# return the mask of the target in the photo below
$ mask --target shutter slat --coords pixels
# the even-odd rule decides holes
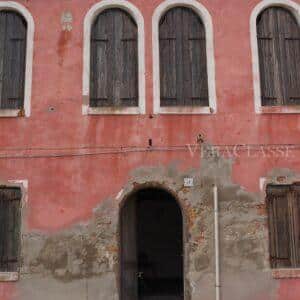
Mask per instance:
[[[174,20],[173,26],[175,26],[176,40],[175,61],[176,59],[176,76],[177,80],[176,85],[176,95],[177,101],[176,105],[184,105],[184,101],[183,86],[184,85],[183,80],[184,80],[183,73],[184,60],[183,55],[183,42],[184,44],[183,35],[183,9],[181,8],[177,8],[172,11]]]
[[[289,237],[288,198],[287,199],[288,191],[286,186],[282,187],[278,186],[276,187],[272,187],[271,191],[275,193],[270,193],[270,189],[267,189],[268,210],[269,218],[269,225],[270,247],[271,266],[275,268],[286,267],[290,267],[291,265]]]
[[[261,85],[262,105],[277,105],[280,103],[281,99],[280,95],[280,91],[276,90],[279,85],[280,80],[279,77],[279,66],[275,56],[274,57],[275,47],[275,43],[273,39],[269,40],[263,39],[259,39],[258,43],[259,45],[260,67],[261,81]]]
[[[294,247],[295,259],[295,266],[299,268],[300,266],[300,186],[296,184],[294,184],[292,188],[295,200],[294,203],[294,215],[293,213],[294,221],[294,229],[295,243]]]
[[[107,60],[108,67],[108,71],[107,75],[108,81],[107,87],[108,93],[108,101],[110,107],[114,106],[114,102],[116,97],[114,93],[115,77],[116,68],[115,53],[115,30],[114,32],[115,24],[114,17],[115,11],[113,10],[108,10],[107,13],[107,18],[106,22],[108,38],[109,39],[108,48],[108,62]],[[102,18],[100,14],[99,18]]]
[[[109,39],[107,19],[107,13],[103,13],[102,18],[98,18],[94,24],[92,29],[91,52],[91,75],[90,86],[91,94],[91,101],[90,105],[93,107],[109,105],[108,84],[108,55]]]
[[[4,107],[3,106],[4,88],[4,83],[3,85],[4,77],[4,70],[5,54],[5,50],[6,42],[5,44],[6,38],[6,24],[7,14],[5,11],[1,11],[0,14],[0,108]]]
[[[192,106],[193,102],[192,101],[192,94],[191,96],[192,88],[192,66],[193,62],[191,59],[190,50],[194,43],[189,40],[190,35],[192,34],[194,30],[191,25],[191,20],[194,16],[189,14],[189,10],[182,10],[182,41],[183,39],[182,46],[182,70],[183,74],[182,79],[182,93],[181,106]]]
[[[114,27],[113,38],[113,46],[112,46],[114,54],[114,64],[115,62],[113,77],[113,97],[114,105],[119,106],[121,106],[121,90],[123,82],[122,81],[122,72],[124,67],[123,56],[123,46],[124,46],[122,42],[123,32],[123,14],[121,11],[117,10],[118,11],[113,12]]]
[[[11,257],[10,255],[11,261],[11,267],[10,265],[11,270],[17,270],[18,266],[18,260],[20,244],[20,222],[21,218],[20,211],[20,201],[18,200],[14,200],[12,201],[12,205],[13,213],[12,211],[13,219],[13,224],[12,233],[13,239]]]
[[[196,15],[191,18],[191,36],[189,39],[191,56],[192,76],[192,105],[197,105],[208,106],[208,91],[207,68],[206,43],[205,32],[203,22],[199,23],[199,19]]]
[[[1,225],[0,230],[0,272],[15,272],[18,268],[20,240],[20,207],[21,193],[20,189],[16,188],[0,188],[0,221]]]
[[[290,267],[291,265],[290,250],[289,252],[290,244],[289,228],[288,208],[288,204],[287,197],[280,198],[275,198],[274,205],[274,212],[276,220],[275,224],[276,240],[276,247],[277,267]]]
[[[274,203],[273,197],[268,197],[268,213],[269,229],[269,233],[270,251],[271,265],[272,267],[276,267],[276,249],[275,244],[276,246],[276,241],[275,236],[276,238],[275,227],[275,223],[276,221],[273,206],[274,208]]]
[[[5,202],[4,195],[2,194],[0,194],[0,224],[2,224],[0,227],[0,269],[1,271],[5,270],[4,265],[4,261],[5,261],[4,257],[5,253],[5,211],[6,213],[5,206]]]
[[[290,253],[292,266],[296,267],[298,265],[299,259],[299,215],[298,204],[297,193],[293,191],[291,191],[288,196],[289,214],[289,229],[290,249]]]
[[[138,47],[137,42],[137,29],[132,19],[127,17],[127,15],[122,14],[123,29],[120,48],[122,51],[123,63],[124,64],[120,65],[121,69],[121,79],[120,104],[123,106],[138,106],[138,85],[136,84],[138,81],[137,75],[138,73],[138,66],[137,59],[138,55],[137,50]]]
[[[300,105],[300,27],[294,17],[289,11],[281,9],[277,11],[278,17],[278,24],[280,33],[281,49],[281,56],[283,72],[283,86],[285,89],[285,95],[284,100],[286,105]]]
[[[172,14],[168,14],[161,20],[160,31],[160,41],[159,39],[160,47],[160,70],[161,104],[163,106],[171,106],[177,104],[176,93],[176,84],[177,80],[176,75],[176,58],[175,54],[176,46],[176,39],[175,30],[172,25],[174,21],[173,19],[174,15]]]

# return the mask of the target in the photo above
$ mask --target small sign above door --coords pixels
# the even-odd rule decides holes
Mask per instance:
[[[187,178],[184,178],[184,187],[193,187],[194,185],[194,178],[189,177],[185,177]]]

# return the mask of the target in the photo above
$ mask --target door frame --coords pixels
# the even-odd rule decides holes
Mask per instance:
[[[183,260],[183,290],[184,300],[190,300],[189,285],[188,276],[185,275],[188,274],[188,256],[189,250],[188,245],[188,221],[186,212],[184,206],[183,202],[180,198],[175,191],[167,187],[163,184],[156,182],[147,182],[145,183],[136,185],[128,192],[124,195],[119,203],[118,220],[117,231],[118,253],[117,275],[118,297],[119,300],[123,300],[121,295],[122,289],[121,290],[122,275],[122,252],[121,219],[122,209],[124,208],[126,201],[130,201],[130,200],[138,191],[152,188],[154,189],[161,190],[170,194],[180,209],[182,218],[182,230]]]

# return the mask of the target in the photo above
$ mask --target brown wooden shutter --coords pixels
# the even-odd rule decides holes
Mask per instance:
[[[26,61],[26,42],[27,26],[25,20],[18,13],[7,11],[1,11],[0,14],[0,98],[0,108],[9,109],[17,109],[23,107],[24,97],[25,67]]]
[[[279,39],[280,51],[282,66],[283,81],[284,95],[284,104],[289,105],[300,105],[300,27],[292,13],[287,10],[283,9],[278,9],[277,11],[279,34]]]
[[[103,106],[138,106],[138,56],[137,33],[137,27],[134,21],[129,14],[119,9],[109,9],[100,14],[93,25],[91,39],[91,66],[90,95],[90,104],[92,107]]]
[[[188,8],[178,7],[170,10],[162,17],[159,28],[160,68],[161,102],[161,106],[208,106],[208,92],[207,69],[205,29],[201,20],[193,10]]]
[[[0,191],[0,252],[0,271],[2,272],[17,271],[18,267],[19,256],[20,238],[20,207],[21,193],[20,189],[16,188],[1,188]]]
[[[292,266],[290,254],[289,233],[288,202],[287,195],[289,190],[289,186],[272,186],[268,188],[268,202],[269,222],[270,244],[270,250],[271,266],[275,268],[284,267],[288,267]]]
[[[300,267],[300,230],[299,226],[300,224],[300,187],[296,185],[288,186],[276,186],[272,185],[267,187],[267,197],[269,220],[270,253],[271,261],[271,265],[273,268],[296,267]]]
[[[294,184],[291,188],[291,196],[292,194],[291,201],[291,214],[293,230],[294,234],[293,235],[293,242],[294,246],[292,250],[292,257],[293,265],[296,267],[300,267],[300,185],[298,184]]]
[[[262,12],[257,21],[257,26],[259,57],[261,88],[262,105],[266,106],[271,105],[291,105],[300,104],[300,67],[299,69],[300,61],[300,30],[296,20],[288,10],[278,7],[271,7]]]

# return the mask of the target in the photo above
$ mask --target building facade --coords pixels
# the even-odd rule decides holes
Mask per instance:
[[[300,300],[300,198],[298,194],[300,175],[300,105],[300,2],[296,0],[129,0],[27,0],[5,1],[0,0],[0,76],[1,80],[0,127],[0,203],[1,209],[0,300],[96,299],[101,300],[208,300],[212,299],[263,300]]]

